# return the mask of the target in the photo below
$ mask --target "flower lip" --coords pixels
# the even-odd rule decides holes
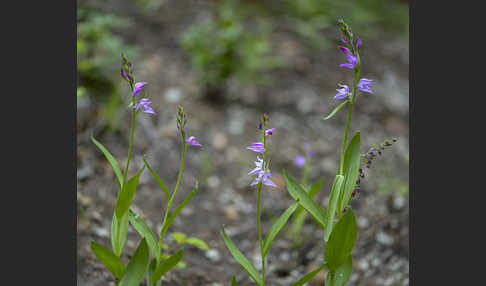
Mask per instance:
[[[137,110],[140,108],[142,109],[142,112],[147,113],[154,114],[154,115],[156,114],[154,110],[149,106],[152,102],[147,98],[141,98],[139,102],[134,105],[134,109]]]
[[[374,93],[373,90],[370,89],[371,83],[372,85],[372,80],[364,78],[361,78],[357,85],[357,88],[362,91],[365,92],[372,93],[372,94]]]
[[[273,135],[273,133],[276,128],[271,128],[265,131],[265,135]]]
[[[260,153],[265,153],[265,148],[263,143],[259,142],[253,142],[251,146],[247,147],[248,150],[254,151]]]
[[[133,96],[137,96],[142,89],[147,83],[148,82],[139,82],[135,83],[133,92]]]
[[[335,90],[338,91],[338,95],[337,93],[335,97],[334,95],[334,99],[346,99],[348,96],[349,91],[349,87],[347,85],[337,84],[341,87],[343,88]]]
[[[202,146],[198,141],[197,143],[197,138],[195,136],[191,136],[185,141],[186,143],[187,144],[191,146]]]

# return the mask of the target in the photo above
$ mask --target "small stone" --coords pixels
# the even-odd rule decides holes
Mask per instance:
[[[218,133],[214,135],[212,144],[216,150],[220,150],[224,148],[227,144],[228,140],[226,136],[225,135],[221,133]]]
[[[212,188],[216,188],[220,185],[220,181],[219,177],[218,177],[214,175],[213,175],[209,177],[208,176],[207,182],[209,187]]]
[[[221,256],[218,250],[213,248],[214,249],[209,249],[209,250],[205,252],[205,256],[209,259],[214,262],[216,262],[220,260]]]
[[[369,264],[367,260],[365,259],[360,259],[358,262],[357,267],[363,271],[365,271],[369,269]]]
[[[103,227],[97,227],[94,229],[94,233],[95,232],[97,236],[107,238],[109,238],[109,231]]]
[[[386,245],[392,245],[394,241],[392,237],[384,232],[379,232],[376,236],[376,240],[380,243]]]
[[[393,207],[398,210],[402,209],[405,205],[406,201],[404,197],[402,196],[398,196],[394,198],[393,203]]]
[[[237,220],[240,216],[238,212],[234,207],[228,206],[223,208],[223,212],[226,217],[232,220]]]
[[[369,220],[365,217],[359,217],[357,221],[357,224],[359,228],[365,228],[369,226]]]
[[[179,88],[168,88],[165,93],[165,100],[170,103],[177,103],[181,100],[182,96],[182,94]]]

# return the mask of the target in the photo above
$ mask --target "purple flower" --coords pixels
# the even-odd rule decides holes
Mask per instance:
[[[341,36],[341,38],[342,42],[347,44],[348,43],[345,37],[343,36]]]
[[[147,83],[148,82],[139,82],[135,83],[134,87],[133,96],[137,96],[142,89]]]
[[[372,85],[372,80],[364,78],[363,78],[358,82],[357,87],[358,89],[364,92],[372,93],[372,94],[374,93],[370,88],[371,83]]]
[[[348,96],[349,91],[349,87],[347,85],[337,84],[343,88],[335,90],[338,91],[338,95],[337,93],[335,97],[334,95],[334,99],[346,99]]]
[[[277,128],[271,128],[265,131],[265,133],[266,137],[268,135],[272,135],[274,130]]]
[[[338,48],[342,50],[344,52],[349,63],[339,65],[339,67],[346,67],[352,69],[356,66],[357,62],[357,57],[353,55],[349,49],[345,47],[341,46],[338,46]]]
[[[248,175],[258,174],[258,173],[262,171],[263,165],[263,159],[262,159],[258,157],[257,156],[257,161],[254,162],[256,166],[253,170],[248,173]]]
[[[256,166],[253,170],[248,173],[248,175],[256,175],[256,177],[252,182],[250,185],[253,186],[257,184],[261,181],[264,185],[276,187],[278,187],[268,178],[271,177],[271,173],[269,169],[265,171],[262,170],[265,168],[265,164],[261,158],[257,157],[257,161],[254,162]]]
[[[126,73],[122,67],[121,69],[121,76],[125,79],[130,81],[132,80],[132,76],[131,78],[130,74]]]
[[[193,136],[189,137],[185,142],[187,142],[185,143],[191,146],[202,146],[198,141],[197,143],[197,138]]]
[[[295,157],[294,161],[293,161],[296,166],[300,168],[303,167],[306,161],[306,158],[303,156],[301,155],[299,155]]]
[[[141,107],[142,108],[142,112],[153,114],[156,114],[152,108],[148,105],[152,103],[148,98],[141,98],[139,102],[134,105],[134,109],[137,110]]]
[[[362,44],[361,40],[359,36],[357,36],[356,47],[356,49],[359,49],[360,48]]]
[[[248,150],[254,151],[259,153],[263,153],[265,152],[265,148],[263,143],[259,142],[254,142],[253,141],[252,146],[247,147]]]
[[[309,143],[305,143],[304,146],[304,148],[306,152],[308,157],[311,158],[312,158],[313,154],[312,149],[311,151],[311,147]]]

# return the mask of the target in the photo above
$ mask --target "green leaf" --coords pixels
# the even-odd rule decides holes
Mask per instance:
[[[179,232],[173,232],[172,235],[174,239],[175,239],[177,243],[183,243],[187,237],[187,235],[183,233]]]
[[[120,189],[123,184],[123,176],[121,172],[118,164],[116,160],[108,150],[91,135],[90,136],[90,137],[92,141],[102,152],[105,156],[106,157],[115,173],[118,180],[118,185]]]
[[[309,213],[320,226],[323,229],[325,229],[327,222],[326,212],[322,209],[296,181],[284,170],[283,173],[285,179],[287,190],[292,197],[296,200],[299,200],[299,204]]]
[[[145,157],[144,156],[143,160],[145,164],[157,181],[161,187],[166,197],[167,201],[171,200],[170,199],[169,191],[168,190],[165,184],[158,174],[153,170],[145,159]]]
[[[338,269],[348,258],[351,254],[353,248],[356,241],[357,229],[356,220],[353,212],[350,207],[341,218],[336,225],[330,236],[329,240],[325,245],[325,260],[328,264],[328,268],[332,271]]]
[[[346,283],[349,279],[352,272],[352,257],[350,254],[349,256],[346,260],[346,262],[339,267],[335,272],[335,274],[333,278],[334,286],[345,286]]]
[[[125,243],[126,242],[128,226],[129,222],[128,218],[128,214],[124,215],[119,223],[116,217],[116,214],[113,214],[112,224],[111,231],[111,235],[112,247],[115,254],[116,254],[119,258],[121,254]]]
[[[241,252],[235,245],[231,239],[226,235],[224,228],[224,224],[222,227],[222,233],[223,239],[227,247],[233,256],[238,262],[248,273],[251,277],[258,285],[262,285],[262,279],[260,274],[254,267],[250,262]]]
[[[325,230],[325,236],[324,234],[325,241],[328,241],[329,237],[331,234],[333,228],[334,222],[334,217],[342,188],[342,184],[344,180],[344,176],[340,175],[336,175],[336,176],[333,183],[329,201],[328,218],[327,228]]]
[[[263,257],[266,257],[270,247],[277,235],[285,225],[287,222],[289,218],[297,208],[300,202],[296,201],[283,212],[283,213],[272,226],[268,232],[266,237],[265,238],[263,248]]]
[[[183,243],[193,245],[205,250],[209,250],[209,246],[202,240],[198,238],[194,237],[190,237],[183,242]]]
[[[138,184],[139,178],[145,167],[141,167],[143,168],[137,172],[133,177],[129,179],[127,183],[123,185],[122,190],[119,194],[116,204],[115,213],[117,218],[123,217],[128,211],[134,197]]]
[[[238,286],[238,283],[237,283],[235,275],[233,275],[231,283],[231,286]]]
[[[153,286],[154,284],[152,280],[152,275],[155,270],[155,269],[157,265],[157,259],[155,258],[153,258],[150,263],[147,270],[146,278],[147,282],[147,286]]]
[[[309,273],[304,276],[296,282],[291,285],[293,286],[300,286],[307,282],[311,279],[324,268],[326,264],[322,264],[321,266]],[[328,286],[327,283],[326,286]]]
[[[328,116],[321,118],[323,120],[327,120],[331,118],[343,107],[349,102],[349,99],[346,100],[336,107]]]
[[[342,212],[344,208],[348,203],[351,197],[352,190],[354,189],[359,174],[360,160],[361,156],[360,151],[360,133],[358,130],[355,134],[351,140],[345,152],[344,157],[343,169],[344,173],[343,174],[345,178],[343,184],[343,188],[341,192],[338,213]]]
[[[307,214],[304,209],[300,206],[299,206],[294,213],[290,233],[295,241],[300,232],[300,230],[302,226],[305,221]],[[324,181],[324,178],[320,178],[316,183],[314,183],[308,191],[309,196],[313,198],[318,192],[321,188]]]
[[[196,193],[197,193],[198,189],[198,185],[197,181],[195,186],[192,190],[187,196],[184,200],[169,217],[164,224],[162,228],[160,237],[164,237],[164,235],[167,230],[180,211],[185,207]]]
[[[143,279],[148,267],[149,263],[149,251],[148,246],[145,239],[143,238],[140,243],[131,259],[127,265],[125,273],[120,281],[119,286],[138,286]]]
[[[177,265],[179,261],[183,258],[184,254],[184,251],[185,250],[181,249],[157,266],[153,274],[152,275],[152,281],[155,282],[160,280],[162,276],[166,273],[176,265]]]
[[[152,253],[155,257],[159,257],[160,253],[160,251],[158,245],[158,240],[157,238],[150,228],[143,219],[143,218],[139,216],[136,212],[131,209],[129,209],[128,217],[129,221],[142,238],[146,238],[145,239]]]
[[[121,279],[125,270],[124,264],[120,258],[114,254],[109,250],[93,240],[90,245],[91,250],[93,251],[96,256],[105,266],[117,279]]]

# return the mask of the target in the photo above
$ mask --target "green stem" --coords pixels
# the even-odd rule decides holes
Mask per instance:
[[[134,138],[135,122],[136,116],[136,112],[133,108],[132,110],[132,122],[130,136],[130,140],[128,154],[127,162],[125,170],[123,177],[123,185],[125,185],[131,156],[132,155],[132,151]]]
[[[262,182],[259,182],[258,186],[257,203],[257,224],[259,241],[261,253],[262,265],[262,286],[266,285],[265,284],[265,262],[263,250],[263,242],[261,228],[260,206],[261,204],[261,196]]]
[[[180,168],[178,177],[176,185],[174,190],[167,204],[167,207],[164,216],[163,220],[162,229],[165,225],[167,220],[171,205],[179,188],[180,183],[181,181],[183,170],[185,158],[185,151],[187,146],[183,136],[182,145],[182,151]],[[162,249],[163,233],[161,230],[159,241],[159,246],[160,252]],[[160,254],[158,258],[157,256],[157,263],[161,262],[160,261]]]

